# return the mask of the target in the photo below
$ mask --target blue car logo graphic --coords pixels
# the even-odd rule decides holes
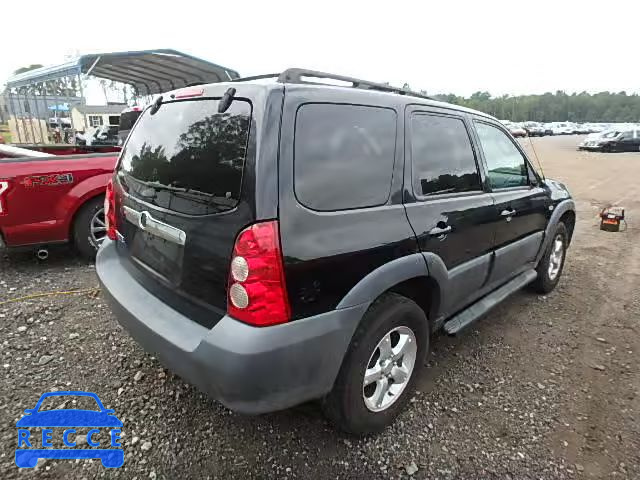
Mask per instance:
[[[46,393],[41,396],[34,408],[25,410],[25,415],[17,422],[18,432],[18,447],[15,452],[15,462],[18,467],[34,468],[40,458],[61,459],[100,459],[104,467],[115,468],[122,466],[124,462],[124,455],[122,447],[119,443],[122,423],[114,414],[114,410],[105,409],[99,398],[95,393],[80,391],[60,391]],[[100,411],[78,409],[61,409],[38,411],[46,398],[58,396],[89,397],[94,399]],[[110,430],[109,439],[109,448],[76,448],[75,436],[76,432],[75,428],[86,428],[91,427],[86,436],[87,444],[91,447],[101,447],[100,443],[92,437],[100,432],[95,426]],[[32,442],[36,439],[31,437],[31,433],[26,427],[42,427],[42,448],[32,448]],[[54,448],[53,439],[53,431],[50,427],[64,427],[62,442],[64,446],[73,448]]]

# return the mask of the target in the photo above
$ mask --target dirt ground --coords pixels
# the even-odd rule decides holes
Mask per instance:
[[[36,477],[47,478],[311,478],[546,479],[640,479],[640,367],[640,153],[606,154],[576,152],[578,137],[547,137],[532,140],[547,176],[567,183],[577,202],[578,222],[562,279],[557,289],[546,297],[520,291],[459,337],[436,336],[427,366],[420,374],[419,391],[396,424],[377,437],[358,439],[335,432],[313,404],[270,415],[246,417],[232,413],[171,374],[127,336],[114,319],[98,293],[59,295],[2,304],[6,300],[38,293],[97,287],[94,269],[63,250],[53,253],[49,260],[40,264],[29,254],[16,254],[0,259],[0,478]],[[53,390],[93,390],[123,421],[125,461],[123,468],[108,471],[97,461],[42,461],[35,470],[21,471],[13,464],[17,438],[15,423],[25,408],[32,408],[41,394]],[[628,228],[624,233],[609,233],[598,230],[598,211],[611,203],[627,208]]]

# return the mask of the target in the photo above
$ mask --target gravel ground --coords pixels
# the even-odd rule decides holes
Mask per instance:
[[[171,374],[126,335],[96,291],[86,290],[97,286],[94,268],[62,250],[53,253],[47,262],[39,263],[29,254],[16,254],[0,259],[0,363],[3,375],[0,398],[0,477],[85,478],[354,478],[509,479],[640,478],[640,372],[637,361],[640,350],[640,213],[640,154],[596,154],[575,152],[576,137],[534,139],[534,143],[548,176],[565,181],[576,197],[579,219],[561,284],[549,296],[519,292],[459,337],[437,336],[410,407],[394,426],[376,437],[358,439],[333,431],[313,404],[274,414],[251,418],[234,414]],[[93,390],[123,421],[124,467],[116,470],[105,470],[98,461],[41,461],[36,469],[20,471],[12,459],[17,443],[15,424],[25,408],[32,408],[42,392],[57,390]],[[629,230],[617,234],[598,231],[596,214],[602,206],[617,203],[627,207]],[[41,297],[8,303],[3,301],[40,293],[84,289],[84,293]]]

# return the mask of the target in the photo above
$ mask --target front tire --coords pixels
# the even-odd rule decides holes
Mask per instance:
[[[418,374],[424,364],[429,345],[429,325],[425,313],[415,302],[401,295],[390,293],[382,296],[369,308],[355,334],[340,370],[333,389],[323,402],[323,408],[326,416],[339,428],[349,433],[363,435],[379,432],[392,423],[406,406],[414,389]]]
[[[536,269],[538,275],[537,279],[533,282],[532,286],[537,293],[545,294],[550,292],[555,288],[558,283],[562,273],[566,256],[566,251],[568,244],[568,233],[565,224],[561,222],[557,226],[551,241],[538,265]]]
[[[73,233],[74,244],[79,253],[85,258],[89,260],[94,260],[99,247],[106,236],[106,227],[104,217],[104,197],[100,196],[86,202],[79,210],[74,220]]]

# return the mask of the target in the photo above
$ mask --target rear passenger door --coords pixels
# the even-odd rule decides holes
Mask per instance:
[[[402,160],[396,157],[402,151],[396,95],[372,95],[364,90],[319,88],[313,84],[288,87],[283,107],[278,176],[279,198],[278,213],[288,295],[293,318],[307,317],[333,310],[361,280],[380,267],[400,258],[417,253],[417,244],[402,203]]]
[[[487,278],[493,241],[495,211],[492,196],[484,190],[483,179],[469,133],[469,125],[465,117],[449,110],[424,109],[416,106],[410,108],[406,115],[405,136],[405,206],[409,220],[416,234],[420,248],[434,273],[439,270],[447,278],[446,293],[441,311],[445,315],[452,313],[474,300],[469,297],[483,286]]]
[[[501,127],[493,123],[475,120],[475,127],[486,166],[488,183],[491,189],[498,215],[495,231],[495,259],[489,283],[505,281],[531,266],[540,247],[547,222],[548,195],[515,140]]]

